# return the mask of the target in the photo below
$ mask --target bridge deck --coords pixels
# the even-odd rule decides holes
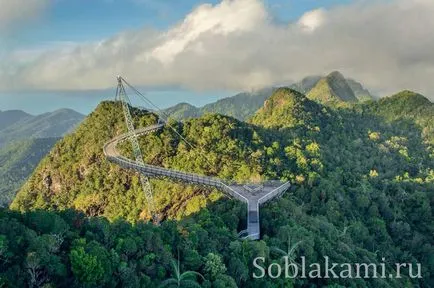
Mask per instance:
[[[124,168],[134,170],[151,177],[165,177],[190,184],[204,185],[214,187],[222,191],[229,196],[244,202],[248,204],[247,230],[244,230],[247,234],[246,238],[256,240],[260,238],[259,206],[284,193],[290,186],[289,182],[283,183],[279,181],[270,181],[261,185],[255,184],[248,185],[227,183],[218,178],[205,176],[193,173],[189,173],[141,163],[125,158],[117,151],[116,147],[118,143],[126,140],[133,135],[142,135],[151,133],[160,129],[165,125],[158,124],[136,130],[132,133],[126,133],[114,138],[104,145],[104,154],[108,160]]]

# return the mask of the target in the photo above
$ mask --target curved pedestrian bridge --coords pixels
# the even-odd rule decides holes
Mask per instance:
[[[247,203],[248,210],[247,219],[247,229],[240,232],[239,235],[246,239],[256,240],[260,238],[259,207],[263,204],[283,194],[290,186],[290,182],[269,181],[259,184],[250,184],[232,183],[226,182],[218,178],[205,176],[161,167],[137,162],[124,157],[117,151],[117,144],[135,136],[148,134],[163,128],[165,124],[156,124],[117,136],[105,144],[103,149],[105,155],[108,160],[126,169],[130,169],[136,171],[149,177],[161,177],[183,182],[189,184],[194,184],[214,187],[231,197]]]

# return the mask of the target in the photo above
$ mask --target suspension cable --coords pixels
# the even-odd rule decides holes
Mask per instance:
[[[190,142],[182,135],[171,125],[167,122],[170,116],[167,114],[159,107],[150,100],[142,93],[139,91],[125,80],[125,79],[121,77],[120,79],[132,90],[146,102],[157,110],[158,110],[157,114],[169,127],[172,130],[187,144],[191,147],[190,148],[199,150],[200,154],[202,155],[209,165],[213,166],[213,165],[207,158],[204,154],[204,151],[195,145]],[[164,115],[164,117],[163,118],[160,114]]]

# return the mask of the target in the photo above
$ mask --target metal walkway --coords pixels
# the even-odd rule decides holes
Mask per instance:
[[[150,177],[165,177],[190,184],[204,185],[214,187],[225,193],[227,195],[246,203],[248,208],[247,221],[247,229],[240,232],[239,236],[248,239],[255,240],[260,239],[259,206],[283,194],[290,186],[289,182],[284,183],[279,181],[270,181],[260,184],[245,185],[241,184],[227,183],[218,178],[205,176],[193,173],[189,173],[136,162],[122,156],[117,150],[117,144],[129,139],[133,134],[138,135],[143,135],[151,133],[163,128],[165,124],[158,124],[143,128],[117,136],[105,144],[103,150],[105,155],[108,160],[124,168],[134,170]]]

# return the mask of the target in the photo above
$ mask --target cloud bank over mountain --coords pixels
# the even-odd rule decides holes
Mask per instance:
[[[369,88],[380,93],[389,93],[402,89],[411,89],[434,97],[434,39],[431,34],[434,27],[434,0],[360,1],[326,10],[320,8],[306,13],[294,22],[282,24],[276,20],[261,0],[225,0],[216,5],[206,4],[197,7],[179,23],[165,31],[147,28],[134,31],[127,31],[98,43],[91,43],[47,51],[27,61],[20,59],[19,66],[14,59],[2,59],[4,68],[0,72],[0,90],[35,89],[99,89],[113,86],[114,76],[120,73],[136,85],[166,86],[179,86],[195,90],[218,89],[244,90],[294,81],[308,75],[323,74],[336,70],[361,81]]]

